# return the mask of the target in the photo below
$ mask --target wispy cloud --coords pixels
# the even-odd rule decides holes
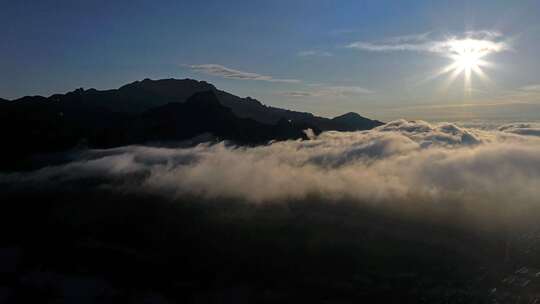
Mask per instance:
[[[355,28],[342,28],[340,29],[335,29],[330,31],[329,33],[333,35],[339,35],[354,34],[360,32],[364,31],[363,30]]]
[[[425,109],[441,109],[462,108],[466,108],[487,107],[491,107],[508,106],[515,105],[530,104],[526,102],[514,101],[504,101],[502,102],[476,103],[471,103],[449,104],[429,104],[421,105],[423,104],[400,107],[395,107],[390,109],[390,111],[396,111],[398,112],[406,110]]]
[[[371,94],[375,92],[371,90],[363,87],[357,86],[323,86],[322,89],[323,92],[327,92],[336,93],[339,95],[364,94]]]
[[[356,86],[334,86],[315,84],[317,85],[311,85],[309,90],[295,91],[282,92],[278,94],[285,96],[301,98],[306,97],[340,97],[362,95],[372,94],[375,92],[364,87]]]
[[[315,92],[301,91],[290,91],[288,92],[280,92],[279,94],[283,96],[292,97],[313,97],[317,95],[313,93]]]
[[[199,65],[185,65],[194,71],[205,74],[229,79],[245,80],[264,81],[271,82],[294,83],[300,83],[301,81],[297,79],[293,79],[275,78],[271,76],[258,74],[256,73],[242,71],[226,67],[222,65],[216,64],[201,64]]]
[[[532,83],[534,84],[530,84],[510,89],[501,90],[496,94],[489,97],[489,101],[499,100],[504,103],[513,104],[527,104],[536,105],[540,104],[540,84],[536,84]]]
[[[509,90],[498,96],[498,98],[522,102],[538,104],[540,101],[540,84],[531,84],[522,86],[515,89]]]
[[[345,46],[348,48],[374,52],[409,51],[425,52],[449,54],[460,52],[463,47],[474,47],[476,52],[481,52],[486,54],[506,51],[511,49],[510,44],[506,41],[501,33],[496,31],[480,30],[482,31],[467,31],[460,35],[438,36],[432,32],[400,36],[393,37],[374,42],[358,41],[350,43]]]
[[[329,57],[333,56],[333,54],[327,51],[317,50],[304,50],[306,51],[301,51],[296,55],[303,57]]]
[[[520,88],[521,91],[534,92],[540,92],[540,84],[534,84],[530,85],[524,86]]]

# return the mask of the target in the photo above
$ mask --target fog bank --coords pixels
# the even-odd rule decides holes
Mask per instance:
[[[526,124],[506,125],[492,131],[460,127],[446,123],[433,125],[422,121],[397,120],[369,131],[345,133],[326,132],[307,141],[284,141],[256,147],[236,147],[226,143],[202,144],[192,148],[163,148],[143,146],[130,146],[106,150],[88,150],[76,155],[75,160],[63,165],[47,167],[33,172],[0,174],[0,182],[15,187],[44,187],[87,180],[97,180],[98,187],[113,187],[119,191],[143,191],[173,198],[189,195],[212,199],[217,198],[239,199],[255,203],[299,200],[314,196],[331,201],[347,199],[361,202],[394,204],[400,206],[409,206],[421,203],[456,203],[474,208],[481,205],[510,207],[515,211],[540,204],[540,138],[534,125]]]

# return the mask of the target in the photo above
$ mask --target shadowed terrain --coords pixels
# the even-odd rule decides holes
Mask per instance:
[[[152,196],[124,195],[109,191],[85,191],[76,186],[71,190],[64,186],[61,194],[51,191],[2,196],[2,226],[4,263],[14,270],[2,273],[3,297],[14,301],[61,300],[69,303],[92,302],[110,303],[120,301],[165,303],[172,302],[195,303],[292,303],[300,301],[343,303],[362,301],[377,303],[487,303],[495,299],[515,301],[519,295],[532,300],[539,281],[531,282],[529,276],[535,269],[528,266],[525,274],[513,273],[531,261],[518,254],[505,261],[507,246],[504,236],[488,233],[476,233],[435,220],[428,222],[377,208],[360,207],[355,203],[343,202],[329,204],[314,197],[310,200],[258,206],[232,201],[203,201],[193,198],[171,201]],[[515,282],[505,284],[502,280],[514,277]],[[524,290],[520,285],[527,279],[529,283]],[[498,293],[489,293],[497,287]]]

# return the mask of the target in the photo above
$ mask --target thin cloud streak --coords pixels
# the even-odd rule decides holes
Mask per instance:
[[[366,95],[375,93],[374,91],[363,87],[357,86],[331,86],[316,84],[318,85],[311,85],[311,90],[296,91],[282,92],[278,94],[290,97],[296,97],[300,98],[305,97],[340,97],[360,95]]]
[[[534,84],[530,85],[524,86],[520,88],[521,91],[534,92],[540,92],[540,84]]]
[[[506,106],[513,105],[530,104],[529,102],[515,101],[509,101],[505,102],[501,102],[479,103],[473,103],[451,104],[434,104],[420,105],[416,105],[401,107],[396,107],[388,110],[394,111],[398,111],[397,112],[405,110],[424,109],[437,109],[458,108],[462,108],[485,107],[489,107]]]
[[[242,80],[265,81],[270,82],[293,83],[300,83],[302,80],[295,79],[291,79],[275,78],[271,76],[255,73],[242,71],[226,67],[222,65],[216,64],[202,64],[198,65],[185,65],[196,72],[228,79]]]
[[[301,57],[329,57],[333,56],[333,54],[327,51],[315,50],[306,50],[304,51],[299,51],[297,55]]]
[[[345,46],[348,48],[374,52],[410,51],[435,53],[442,54],[452,54],[460,51],[465,46],[470,46],[472,41],[476,51],[488,54],[511,50],[510,44],[503,39],[503,35],[500,32],[483,30],[481,31],[470,31],[466,32],[461,35],[456,35],[434,38],[434,34],[431,32],[393,37],[374,42],[359,41],[351,43]]]
[[[498,96],[493,98],[507,100],[512,100],[516,102],[526,103],[533,104],[539,104],[540,98],[540,84],[530,84],[528,85],[522,86],[515,89],[509,90]]]
[[[279,95],[280,95],[288,97],[302,98],[303,97],[315,97],[318,95],[313,92],[301,91],[291,91],[289,92],[280,92]]]

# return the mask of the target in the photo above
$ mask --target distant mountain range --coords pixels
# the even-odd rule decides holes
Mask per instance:
[[[188,79],[170,79],[156,80],[144,79],[110,90],[80,89],[64,94],[55,94],[49,97],[27,96],[11,101],[0,99],[0,134],[3,144],[0,168],[18,167],[27,157],[35,154],[61,151],[79,146],[105,148],[131,144],[140,144],[154,142],[183,141],[203,134],[215,140],[228,140],[240,144],[261,144],[272,140],[307,139],[303,130],[310,128],[316,133],[329,130],[348,131],[366,130],[384,124],[379,121],[365,118],[355,113],[349,113],[330,119],[311,114],[267,106],[250,97],[242,98],[220,90],[207,82]]]

